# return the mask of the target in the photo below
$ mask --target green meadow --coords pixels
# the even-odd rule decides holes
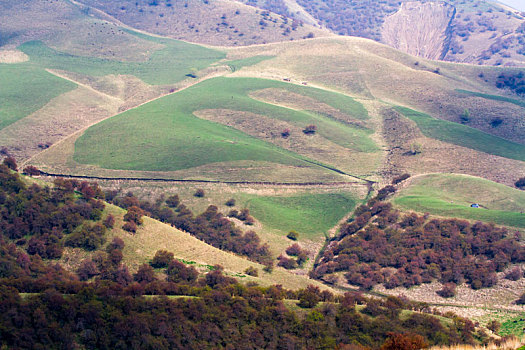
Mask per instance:
[[[11,124],[42,108],[44,105],[52,99],[75,88],[76,84],[55,76],[42,69],[36,67],[30,63],[9,64],[0,64],[0,130]]]
[[[93,164],[108,169],[163,171],[171,171],[185,169],[210,163],[244,160],[266,161],[284,164],[310,166],[303,157],[241,132],[233,128],[195,117],[192,112],[204,109],[226,109],[249,112],[287,121],[304,127],[309,124],[317,124],[318,134],[350,150],[362,152],[373,152],[377,150],[375,143],[368,137],[373,131],[367,129],[346,125],[329,117],[306,111],[298,111],[257,101],[249,97],[249,92],[267,88],[280,88],[310,96],[321,98],[330,93],[312,88],[293,85],[270,80],[247,78],[213,78],[205,81],[179,92],[154,101],[109,119],[89,128],[76,142],[74,160],[84,164]],[[336,94],[328,101],[322,101],[341,107],[342,111],[365,119],[364,108],[352,99],[340,94]]]
[[[523,145],[506,140],[502,138],[485,133],[477,129],[460,124],[435,118],[423,113],[407,108],[397,106],[396,110],[412,120],[416,123],[423,134],[428,137],[491,154],[517,160],[525,161],[525,145]]]
[[[488,222],[515,227],[525,227],[525,192],[484,179],[463,175],[431,174],[414,179],[410,186],[404,190],[394,199],[394,203],[406,209],[422,212],[428,212],[435,215],[451,217],[457,217]],[[480,204],[481,208],[470,208],[471,203]]]
[[[285,234],[292,230],[299,232],[301,238],[308,238],[313,239],[321,233],[325,233],[332,228],[347,214],[354,208],[357,203],[357,199],[349,193],[342,192],[338,193],[307,194],[292,196],[265,196],[245,195],[246,202],[246,206],[250,209],[250,213],[266,227],[275,230],[281,231]]]

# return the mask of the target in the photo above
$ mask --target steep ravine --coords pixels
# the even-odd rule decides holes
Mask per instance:
[[[385,19],[382,30],[382,41],[391,46],[413,55],[429,59],[442,59],[444,55],[448,50],[447,44],[450,40],[450,24],[455,14],[455,7],[443,2],[432,2],[428,3],[412,2],[407,2],[402,4],[398,11]]]

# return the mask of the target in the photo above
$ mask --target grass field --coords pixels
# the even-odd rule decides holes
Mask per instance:
[[[31,41],[20,45],[19,49],[29,56],[32,63],[44,68],[64,70],[94,76],[102,76],[112,74],[126,74],[136,76],[148,84],[157,85],[174,83],[186,78],[186,74],[192,73],[192,69],[200,70],[221,59],[225,58],[226,54],[220,51],[206,48],[200,46],[173,40],[156,38],[136,33],[141,38],[164,45],[164,48],[156,51],[151,55],[150,59],[144,62],[134,62],[114,60],[68,54],[52,49],[40,41]]]
[[[470,176],[460,175],[432,174],[414,179],[410,186],[400,192],[398,196],[394,199],[394,203],[406,209],[442,216],[457,217],[494,223],[508,226],[525,228],[525,192],[483,179]],[[479,203],[482,208],[470,208],[471,203]]]
[[[487,99],[498,101],[508,102],[516,105],[525,108],[525,101],[511,98],[497,95],[494,95],[481,93],[465,90],[459,89],[455,90],[460,93],[472,96],[481,97]]]
[[[349,126],[322,115],[285,108],[256,101],[248,96],[248,92],[266,88],[281,88],[321,98],[330,93],[316,89],[262,79],[242,78],[214,78],[191,87],[178,93],[167,96],[102,122],[88,129],[76,142],[74,160],[84,164],[92,164],[109,169],[170,171],[194,167],[210,163],[244,160],[255,160],[294,165],[308,165],[302,157],[228,127],[195,117],[192,113],[197,110],[222,108],[234,110],[247,111],[304,126],[315,123],[318,127],[318,134],[348,149],[363,152],[372,152],[378,150],[374,143],[368,136],[372,130]],[[362,106],[350,98],[336,93],[329,102],[344,109],[345,112],[364,118],[364,110]]]
[[[424,135],[438,140],[481,151],[486,153],[517,160],[525,161],[525,145],[518,144],[493,135],[488,134],[476,129],[460,124],[431,117],[429,115],[404,107],[396,107],[396,110],[412,120],[416,123]]]
[[[250,213],[266,227],[272,229],[281,231],[285,234],[292,230],[298,231],[301,238],[316,239],[320,233],[325,233],[354,208],[357,202],[356,198],[352,194],[342,192],[338,193],[306,194],[291,196],[260,196],[246,195],[246,206],[250,209]]]
[[[16,64],[0,64],[0,106],[0,129],[1,129],[34,112],[43,107],[49,100],[75,88],[75,84],[63,79],[57,77],[37,67],[29,62]]]

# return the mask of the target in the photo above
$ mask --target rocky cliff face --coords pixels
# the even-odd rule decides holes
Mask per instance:
[[[448,45],[450,33],[450,24],[455,14],[455,7],[443,2],[432,2],[428,3],[414,2],[407,2],[402,4],[398,11],[385,19],[382,30],[382,41],[387,44],[393,47],[414,55],[430,59],[442,59],[448,50]]]

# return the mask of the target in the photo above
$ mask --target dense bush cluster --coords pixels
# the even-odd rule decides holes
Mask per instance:
[[[35,184],[28,186],[20,180],[18,174],[12,173],[6,165],[0,165],[0,234],[7,239],[16,240],[16,244],[26,248],[26,252],[31,255],[37,254],[43,258],[57,259],[61,257],[64,244],[69,246],[95,249],[103,243],[104,239],[105,227],[95,222],[101,219],[105,204],[98,198],[103,198],[103,194],[98,186],[82,182],[56,179],[54,188],[42,187]]]
[[[141,201],[130,192],[123,197],[119,197],[116,193],[108,192],[105,196],[115,204],[128,209],[128,216],[131,209],[135,207],[134,212],[140,210],[141,214],[153,217],[158,220],[172,225],[177,228],[187,232],[199,239],[215,247],[242,255],[266,265],[272,265],[272,258],[267,244],[262,244],[257,234],[253,231],[248,231],[244,233],[238,228],[213,205],[209,206],[206,211],[196,216],[185,205],[181,204],[178,195],[167,197],[163,205],[163,200],[159,200],[154,203],[146,201]],[[234,216],[248,224],[253,223],[253,219],[249,214],[249,210],[245,209],[240,212],[236,211],[229,216]],[[139,224],[137,220],[130,221]]]
[[[514,92],[519,95],[525,96],[525,75],[522,70],[514,74],[507,74],[503,73],[498,76],[496,83],[496,87],[502,89],[508,89]]]
[[[347,282],[368,289],[382,282],[388,289],[400,286],[408,287],[437,280],[443,283],[461,283],[466,281],[474,289],[490,287],[497,283],[496,273],[505,270],[509,265],[525,262],[525,248],[518,241],[518,237],[513,237],[503,228],[479,222],[472,224],[465,220],[451,219],[432,219],[412,213],[403,215],[392,208],[392,204],[378,201],[377,198],[358,208],[354,219],[340,228],[340,235],[337,241],[333,241],[325,251],[320,263],[312,273],[315,278],[325,278],[335,272],[344,271]],[[442,293],[451,296],[449,290]]]

